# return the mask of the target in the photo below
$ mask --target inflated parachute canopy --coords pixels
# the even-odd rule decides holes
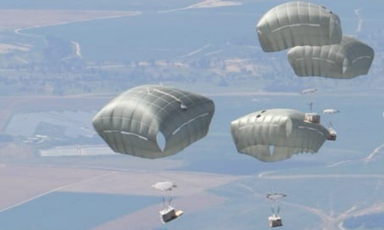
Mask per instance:
[[[266,195],[266,198],[272,201],[276,201],[282,198],[287,197],[287,195],[283,193],[270,193]]]
[[[212,100],[197,94],[168,87],[153,85],[146,85],[133,88],[116,97],[97,113],[93,120],[93,126],[97,132],[111,148],[115,152],[133,155],[138,157],[155,159],[173,155],[200,139],[206,136],[212,118],[214,113],[214,104]],[[162,147],[162,140],[166,142]]]
[[[174,183],[169,181],[166,181],[162,182],[158,182],[150,187],[163,191],[171,191],[175,188],[177,188],[177,185]]]
[[[328,137],[329,133],[327,129],[320,124],[316,123],[312,123],[304,121],[305,114],[295,110],[289,109],[272,109],[268,110],[264,110],[252,113],[231,122],[231,132],[238,152],[252,156],[264,162],[269,162],[280,161],[291,158],[293,154],[308,152],[309,153],[316,153],[320,148]]]
[[[342,38],[342,32],[340,20],[338,16],[322,6],[307,2],[294,1],[282,4],[275,7],[268,11],[259,21],[257,25],[257,32],[262,49],[266,52],[274,52],[284,50],[296,46],[301,46],[306,45],[317,46],[335,44],[340,43]]]
[[[374,50],[364,43],[350,36],[343,36],[343,41],[339,44],[324,46],[300,46],[292,48],[288,53],[288,59],[297,76],[316,76],[343,79],[348,79],[367,74],[368,73],[374,58]]]
[[[340,111],[336,109],[324,109],[323,112],[323,114],[333,114],[341,112]]]

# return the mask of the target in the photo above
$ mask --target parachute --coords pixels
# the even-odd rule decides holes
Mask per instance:
[[[333,114],[341,112],[340,111],[336,109],[324,109],[323,112],[323,114]]]
[[[374,57],[374,53],[373,49],[364,43],[350,36],[343,36],[342,42],[340,44],[336,44],[323,46],[298,46],[291,49],[288,53],[288,59],[296,75],[301,76],[316,76],[343,79],[348,79],[367,74],[371,66]]]
[[[268,217],[269,224],[271,228],[283,226],[281,217],[279,216],[280,210],[280,205],[278,204],[278,200],[287,196],[286,194],[280,193],[269,193],[271,194],[267,194],[266,198],[270,200],[272,203],[271,209],[272,211],[272,215]]]
[[[263,15],[257,25],[257,32],[262,49],[266,52],[274,52],[284,50],[296,46],[301,46],[305,45],[318,46],[334,44],[340,43],[342,38],[342,32],[340,20],[338,16],[322,6],[307,2],[290,2],[279,5],[273,8]]]
[[[174,182],[164,181],[166,182],[159,182],[151,186],[154,188],[162,191],[171,191],[175,188],[177,188],[176,184],[172,183]]]
[[[287,196],[286,194],[280,193],[270,193],[266,195],[266,198],[274,202],[278,200]]]
[[[317,88],[308,88],[310,89],[305,89],[301,91],[301,94],[312,94],[316,92],[317,92]]]
[[[115,152],[132,155],[139,157],[153,159],[165,157],[175,154],[202,138],[207,134],[211,120],[215,111],[213,101],[203,96],[169,87],[154,85],[144,85],[127,90],[107,104],[97,113],[93,119],[93,125],[96,131],[110,147]],[[162,136],[165,141],[164,146],[161,146],[161,140]]]
[[[272,162],[285,160],[291,158],[293,154],[308,152],[309,153],[316,153],[321,147],[326,140],[331,138],[329,131],[319,123],[321,118],[318,115],[309,113],[305,114],[295,110],[289,109],[272,109],[255,112],[231,122],[231,133],[238,152],[252,156],[261,161],[268,162]]]
[[[183,211],[179,210],[177,210],[173,207],[171,206],[172,198],[173,197],[168,197],[168,202],[166,205],[165,196],[163,199],[163,203],[164,209],[160,211],[159,210],[160,218],[161,220],[164,224],[173,220],[183,215]],[[159,190],[169,192],[173,190],[173,189],[177,187],[175,183],[168,181],[164,181],[166,182],[158,182],[155,184],[151,186],[151,187]]]

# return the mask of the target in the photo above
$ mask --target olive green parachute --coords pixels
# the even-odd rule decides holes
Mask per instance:
[[[340,43],[342,38],[342,32],[340,20],[338,16],[322,6],[307,2],[295,1],[297,2],[289,2],[277,6],[268,11],[259,21],[257,25],[257,32],[262,49],[266,52],[274,52],[284,50],[296,46],[301,46],[306,45],[317,46],[335,44]]]
[[[348,79],[368,74],[370,68],[374,57],[374,52],[372,48],[360,41],[350,36],[343,36],[342,43],[338,44],[323,46],[298,46],[291,49],[288,53],[288,59],[296,75],[301,76],[316,76],[341,79]]]
[[[128,90],[123,93],[104,106],[96,115],[93,120],[93,125],[96,131],[110,147],[115,152],[133,155],[138,157],[154,159],[169,156],[175,154],[205,136],[208,132],[210,123],[214,113],[214,104],[212,100],[197,94],[168,87],[153,85],[145,85]],[[163,148],[158,138],[162,136],[166,140],[165,146]]]
[[[264,110],[252,113],[231,122],[231,132],[238,152],[252,156],[262,161],[267,162],[281,161],[292,157],[293,154],[308,152],[309,153],[316,153],[328,138],[330,134],[327,129],[317,122],[306,121],[306,114],[290,109],[272,109],[268,110]]]

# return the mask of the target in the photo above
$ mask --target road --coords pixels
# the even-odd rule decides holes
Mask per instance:
[[[346,230],[343,226],[343,222],[347,219],[356,216],[360,216],[383,212],[384,210],[384,202],[376,203],[369,207],[359,209],[356,205],[353,206],[349,209],[342,213],[335,215],[331,213],[329,214],[322,210],[307,206],[284,201],[281,202],[287,205],[299,208],[311,213],[317,216],[321,219],[322,223],[320,228],[323,230]],[[257,178],[260,178],[270,180],[285,180],[318,179],[341,179],[339,178],[348,179],[364,179],[362,178],[380,179],[380,181],[384,181],[384,175],[380,174],[360,175],[361,174],[344,175],[340,174],[322,175],[312,175],[308,174],[302,175],[273,175],[274,172],[264,172],[259,174]]]

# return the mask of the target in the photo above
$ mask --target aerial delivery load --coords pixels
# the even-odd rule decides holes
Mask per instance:
[[[173,207],[171,206],[172,198],[171,196],[168,200],[168,204],[167,205],[164,197],[163,199],[163,203],[164,209],[160,211],[159,212],[161,221],[165,224],[183,215],[183,211],[181,210],[177,210]],[[158,182],[155,184],[151,186],[151,187],[161,191],[167,192],[171,192],[174,188],[177,188],[176,184],[172,182],[168,181],[163,181],[165,182]]]
[[[320,116],[316,114],[310,113],[305,114],[295,110],[289,109],[272,109],[268,110],[264,110],[252,113],[231,122],[231,133],[238,152],[252,156],[261,161],[268,162],[272,162],[285,160],[291,158],[293,154],[304,153],[316,153],[321,147],[326,140],[332,140],[336,139],[331,132],[320,124]]]
[[[340,20],[338,16],[330,11],[326,7],[307,2],[296,1],[292,2],[284,3],[273,8],[263,15],[257,25],[257,32],[262,49],[266,52],[274,52],[284,50],[296,46],[310,45],[311,46],[320,46],[340,43],[342,39],[342,30]]]
[[[374,58],[374,50],[364,43],[350,36],[343,36],[342,42],[338,44],[322,46],[298,46],[291,49],[288,53],[288,59],[294,71],[297,76],[315,76],[342,79],[348,79],[368,74],[370,68]]]
[[[269,193],[271,194],[267,194],[266,198],[272,202],[272,208],[271,206],[272,214],[272,215],[268,217],[269,226],[272,228],[276,227],[280,227],[283,226],[282,218],[279,216],[280,210],[280,206],[278,202],[281,199],[287,196],[286,194],[280,193]]]
[[[127,90],[107,104],[96,115],[93,120],[93,125],[96,131],[110,147],[115,152],[137,156],[137,157],[155,159],[169,156],[179,152],[193,143],[206,136],[212,118],[215,110],[213,101],[200,95],[174,88],[155,85],[144,85]],[[164,146],[161,146],[161,137],[165,142]]]

